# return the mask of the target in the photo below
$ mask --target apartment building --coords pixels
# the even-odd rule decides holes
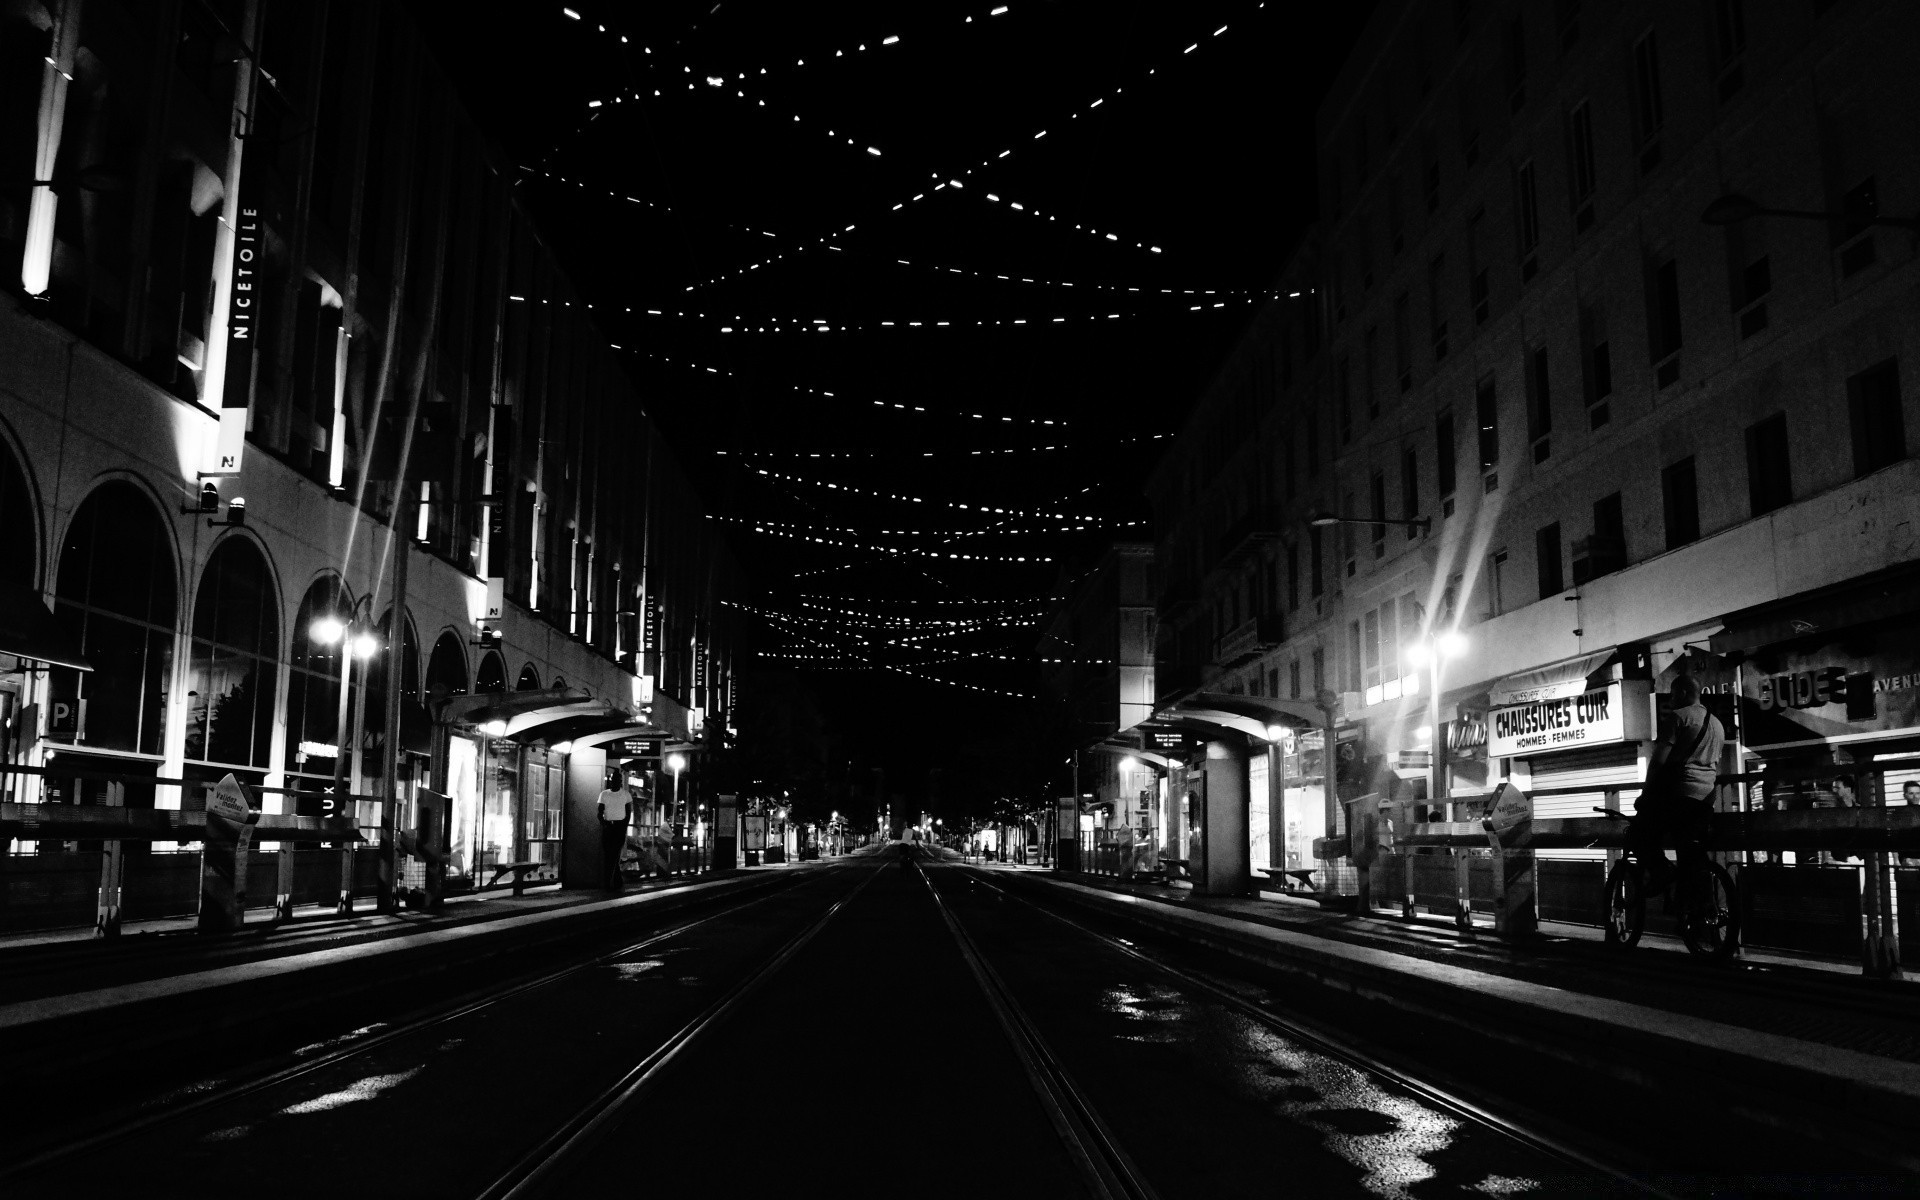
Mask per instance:
[[[1584,814],[1605,790],[1644,780],[1657,694],[1679,670],[1702,679],[1735,735],[1728,772],[1847,756],[1871,795],[1898,803],[1920,735],[1914,688],[1920,474],[1914,460],[1917,249],[1920,179],[1912,154],[1916,83],[1902,63],[1920,43],[1920,12],[1875,1],[1505,4],[1381,4],[1317,117],[1322,216],[1152,479],[1162,590],[1158,677],[1163,710],[1196,693],[1324,704],[1355,767],[1339,788],[1434,802],[1480,796],[1504,778],[1538,789],[1593,786],[1540,798],[1539,815]],[[1815,804],[1826,794],[1817,769],[1797,766],[1722,803]],[[1448,797],[1426,797],[1436,659]]]

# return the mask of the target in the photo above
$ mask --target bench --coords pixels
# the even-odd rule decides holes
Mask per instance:
[[[517,886],[524,882],[526,875],[544,864],[534,861],[495,864],[493,868],[494,873],[487,886],[494,886],[500,883],[502,877],[510,873],[514,876],[513,883]]]

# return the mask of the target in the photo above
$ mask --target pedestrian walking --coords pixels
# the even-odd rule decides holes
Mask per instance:
[[[603,867],[603,885],[618,892],[623,886],[620,864],[625,845],[630,814],[630,794],[626,786],[625,771],[620,768],[612,768],[609,779],[610,786],[599,794],[597,804],[602,843]]]

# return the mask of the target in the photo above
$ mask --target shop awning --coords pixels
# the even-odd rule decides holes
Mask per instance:
[[[1325,713],[1310,701],[1209,692],[1198,692],[1173,706],[1175,713],[1211,710],[1259,722],[1264,737],[1264,726],[1282,725],[1298,729],[1319,727],[1325,723]]]
[[[1906,564],[1842,583],[1754,606],[1723,618],[1725,628],[1711,638],[1711,647],[1716,653],[1743,652],[1807,636],[1910,615],[1920,610],[1920,568]]]
[[[631,721],[630,715],[603,700],[589,700],[580,702],[551,705],[520,714],[508,720],[504,736],[517,741],[554,743],[626,725]]]
[[[1086,748],[1088,752],[1112,755],[1116,757],[1130,757],[1153,765],[1163,770],[1168,769],[1170,761],[1166,756],[1156,752],[1129,745],[1110,742],[1101,742]]]
[[[592,698],[583,689],[559,688],[533,691],[450,696],[433,702],[435,720],[452,723],[484,724],[493,721],[509,721],[518,716],[546,707],[587,701]]]
[[[1586,690],[1587,678],[1607,663],[1615,655],[1615,650],[1609,649],[1504,678],[1489,689],[1489,704],[1498,707],[1577,696]]]
[[[12,655],[24,659],[84,671],[93,669],[81,654],[77,644],[36,592],[15,585],[0,583],[0,655]]]
[[[664,745],[668,735],[665,731],[648,724],[627,723],[614,728],[601,730],[576,736],[572,739],[576,748],[589,748],[629,739],[660,739]]]

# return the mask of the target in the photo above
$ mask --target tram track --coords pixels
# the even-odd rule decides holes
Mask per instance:
[[[1010,890],[972,870],[964,870],[965,876],[990,892],[1043,915],[1078,934],[1147,967],[1190,993],[1196,993],[1274,1034],[1343,1063],[1390,1088],[1410,1094],[1426,1104],[1571,1169],[1607,1179],[1634,1194],[1677,1200],[1675,1194],[1631,1173],[1615,1167],[1590,1152],[1515,1116],[1500,1113],[1451,1087],[1420,1076],[1307,1019],[1282,1014],[1255,1003],[1216,982],[1147,953],[1125,939],[1101,932]],[[1064,1079],[1065,1074],[985,960],[981,957],[976,972],[991,1001],[996,990],[1003,996],[1019,1032],[1009,1027],[1009,1039],[1026,1039],[1053,1063],[1048,1076]],[[1133,1172],[1137,1183],[1122,1179],[1121,1187],[1147,1190],[1092,1189],[1097,1197],[1151,1195],[1150,1184]],[[980,954],[942,899],[942,912],[970,959]],[[1078,1089],[1069,1094],[1075,1105],[1087,1112],[1098,1130],[1106,1129]],[[1094,1145],[1108,1155],[1124,1155],[1109,1132]],[[940,896],[929,877],[927,886]]]
[[[699,1041],[733,1015],[745,1000],[794,957],[886,868],[876,868],[746,977],[739,981],[627,1071],[618,1081],[596,1094],[477,1194],[477,1200],[522,1200],[547,1193],[575,1163],[586,1156],[615,1123],[656,1087],[665,1071]]]
[[[1158,1200],[1158,1195],[1056,1055],[940,893],[927,870],[918,871],[961,954],[1025,1072],[1060,1141],[1095,1200]]]
[[[712,923],[733,916],[786,894],[796,880],[776,878],[714,911],[563,967],[475,990],[384,1025],[378,1022],[330,1040],[343,1043],[308,1055],[309,1046],[293,1052],[300,1061],[187,1096],[164,1096],[148,1104],[150,1109],[91,1132],[26,1155],[0,1166],[0,1184],[18,1181],[139,1135],[253,1096],[257,1096],[425,1032],[469,1018],[507,1002],[672,941]]]

